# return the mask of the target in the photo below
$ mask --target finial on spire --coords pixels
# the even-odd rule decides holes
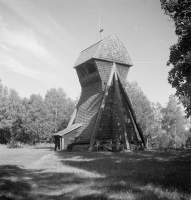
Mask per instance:
[[[100,29],[99,33],[100,37],[100,41],[101,40],[103,39],[103,29]]]

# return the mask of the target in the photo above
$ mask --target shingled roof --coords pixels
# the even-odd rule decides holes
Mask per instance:
[[[82,123],[77,123],[75,124],[74,124],[70,126],[65,129],[63,129],[63,130],[58,132],[52,135],[57,136],[63,136],[76,129],[82,126]]]
[[[93,58],[96,59],[106,60],[109,61],[124,64],[130,66],[132,66],[133,65],[126,49],[122,42],[113,34],[105,38],[97,43],[82,51],[79,56],[74,66],[75,67],[76,67],[89,60]]]

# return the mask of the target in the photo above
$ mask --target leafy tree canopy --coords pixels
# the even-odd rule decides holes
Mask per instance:
[[[166,107],[162,109],[163,118],[162,119],[162,126],[163,134],[161,138],[162,140],[163,145],[161,146],[174,147],[180,147],[185,144],[188,132],[186,130],[186,126],[188,122],[188,120],[184,117],[183,110],[180,105],[180,104],[173,95],[170,95],[169,100],[169,101]]]
[[[182,102],[186,110],[187,117],[191,116],[191,48],[190,50],[191,42],[191,0],[160,0],[162,9],[164,10],[166,15],[167,15],[174,21],[175,25],[175,32],[178,37],[177,43],[170,47],[170,56],[167,65],[172,65],[172,68],[169,72],[168,80],[171,85],[176,89],[176,95]]]
[[[141,127],[146,137],[151,137],[153,133],[154,125],[153,120],[154,122],[154,113],[153,111],[151,102],[148,99],[143,92],[140,87],[139,87],[137,82],[131,82],[133,83],[127,82],[126,85],[126,89],[127,93],[129,96],[134,110],[137,118],[137,120]]]
[[[14,142],[30,143],[35,144],[33,143],[44,141],[52,141],[52,134],[65,128],[70,118],[70,116],[73,111],[75,106],[75,102],[68,98],[63,89],[59,88],[52,88],[49,90],[47,92],[44,99],[41,95],[32,94],[29,99],[25,98],[21,99],[18,93],[14,89],[9,89],[2,84],[0,79],[0,143],[16,143]]]

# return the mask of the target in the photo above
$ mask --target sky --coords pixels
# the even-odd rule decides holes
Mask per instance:
[[[103,36],[106,37],[114,33],[125,46],[133,63],[128,75],[127,80],[131,82],[136,81],[139,85],[144,93],[151,102],[158,102],[165,106],[168,101],[169,94],[174,94],[175,91],[167,81],[168,76],[168,72],[171,68],[166,66],[169,56],[169,47],[177,41],[174,24],[169,19],[161,8],[159,0],[29,0],[0,0],[0,75],[3,85],[16,90],[20,96],[29,98],[31,94],[41,94],[43,97],[50,88],[62,88],[72,100],[80,96],[81,87],[75,70],[73,67],[76,60],[81,51],[98,42],[99,36],[99,27],[104,29]]]

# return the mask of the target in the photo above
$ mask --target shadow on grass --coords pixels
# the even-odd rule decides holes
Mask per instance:
[[[30,192],[31,188],[31,186],[25,181],[18,177],[22,177],[26,172],[17,166],[13,165],[2,165],[4,166],[0,166],[0,199],[8,199],[12,200],[13,199],[25,198],[29,199],[28,192]]]
[[[191,192],[191,152],[167,152],[145,151],[141,151],[139,152],[114,153],[104,152],[58,152],[59,155],[64,165],[68,165],[72,167],[83,169],[91,172],[95,172],[104,176],[104,179],[95,179],[94,183],[91,187],[91,190],[97,190],[101,195],[105,195],[99,199],[137,199],[135,200],[144,199],[189,199]],[[94,199],[93,197],[89,198],[85,196],[78,199]]]
[[[41,149],[54,150],[54,147],[35,147],[35,146],[31,148],[36,149]]]
[[[80,191],[82,191],[91,184],[87,179],[82,177],[80,178],[76,174],[79,172],[66,172],[62,171],[58,172],[46,172],[46,170],[39,170],[25,169],[21,167],[14,165],[2,165],[0,168],[0,200],[39,200],[37,199],[46,200],[52,199],[59,200],[68,200],[73,199],[77,200],[88,199],[102,199],[104,200],[108,198],[101,194],[97,194],[94,190],[93,194],[80,194]]]
[[[43,157],[41,166],[37,169],[24,168],[14,165],[4,165],[0,166],[0,199],[11,200],[54,200],[72,200],[126,200],[130,199],[139,200],[159,200],[182,199],[189,200],[191,191],[191,176],[190,172],[191,164],[191,153],[181,152],[150,152],[144,151],[135,153],[131,152],[126,153],[92,152],[60,152],[54,153],[55,157]],[[49,164],[43,165],[46,158]],[[48,160],[51,158],[56,160]]]

